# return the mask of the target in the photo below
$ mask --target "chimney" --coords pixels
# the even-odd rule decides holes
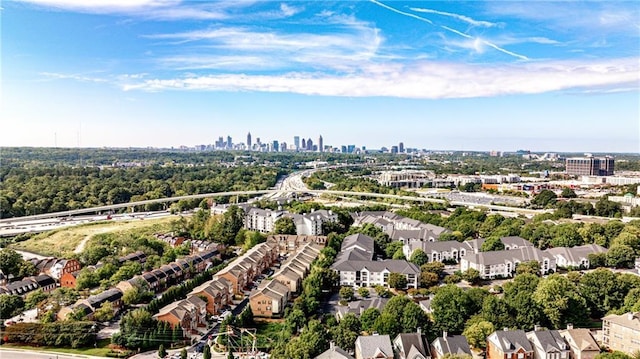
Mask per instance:
[[[509,331],[509,328],[505,327],[504,326],[503,331]]]
[[[420,334],[421,334],[421,327],[418,327],[417,329],[417,333]]]
[[[627,318],[630,322],[631,321],[634,319],[634,314],[633,312],[629,312],[628,314],[627,312]]]
[[[539,331],[540,330],[540,326],[538,325],[534,325],[534,331]]]
[[[567,323],[567,330],[572,330],[573,328],[573,324],[571,323]]]
[[[443,339],[444,337],[445,341],[448,335],[447,331],[443,331],[442,333]]]
[[[334,342],[332,341],[330,341],[329,345],[330,343],[330,349],[333,350],[335,346]]]

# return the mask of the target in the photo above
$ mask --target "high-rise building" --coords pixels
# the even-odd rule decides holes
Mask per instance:
[[[275,152],[279,152],[279,142],[276,140],[275,139],[272,143],[272,151]]]
[[[566,158],[566,171],[568,175],[587,176],[610,176],[614,174],[614,159],[610,156],[599,158],[588,156],[586,157],[582,157]]]
[[[398,152],[398,146],[394,146],[396,145],[392,146],[391,147],[390,153],[395,154],[399,153]]]
[[[281,142],[279,148],[280,146],[280,151],[283,152],[288,150],[287,145],[287,143],[285,142]]]
[[[304,150],[308,149],[307,148],[306,141],[303,137],[301,144],[301,148]]]
[[[231,138],[231,136],[227,136],[226,148],[230,149],[233,148],[232,136]]]
[[[313,151],[313,142],[311,138],[308,138],[307,141],[306,146],[306,150],[311,151]]]
[[[298,136],[294,136],[294,143],[295,149],[297,152],[300,148],[300,137]]]
[[[246,139],[247,149],[250,150],[252,149],[252,137],[250,131],[247,135],[247,141]]]
[[[318,139],[318,150],[319,152],[323,152],[324,151],[323,146],[323,138],[321,134]]]
[[[399,151],[400,153],[404,153],[405,152],[404,143],[402,142],[400,142],[398,146]]]

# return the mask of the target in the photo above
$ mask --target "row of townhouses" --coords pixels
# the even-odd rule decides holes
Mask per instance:
[[[282,317],[287,303],[296,294],[300,292],[302,281],[308,273],[312,263],[318,256],[325,242],[317,243],[313,241],[309,241],[297,250],[297,252],[290,254],[288,259],[282,263],[280,267],[271,277],[271,279],[263,281],[258,287],[250,296],[250,306],[254,315],[260,317]]]
[[[268,237],[266,242],[258,244],[230,263],[210,280],[195,288],[188,294],[187,298],[170,304],[160,309],[154,317],[158,320],[167,322],[174,326],[179,325],[185,333],[196,333],[205,331],[207,315],[218,315],[222,309],[232,303],[235,296],[244,296],[245,290],[254,282],[257,277],[270,268],[278,265],[280,257],[291,253],[290,262],[294,263],[292,259],[307,261],[312,255],[314,259],[326,241],[326,237],[277,235]],[[279,313],[274,313],[280,316],[291,294],[299,289],[301,278],[280,277],[279,272],[287,268],[293,270],[297,273],[301,273],[294,264],[289,267],[285,261],[280,270],[272,275],[274,284],[270,284],[266,290],[273,290],[277,293],[285,292]],[[288,278],[287,285],[283,284],[284,278]],[[259,289],[268,285],[264,282]]]
[[[58,320],[65,320],[70,314],[79,309],[84,311],[85,315],[90,319],[93,317],[93,313],[105,302],[111,302],[115,314],[123,308],[122,298],[124,293],[134,287],[140,289],[147,288],[157,294],[170,286],[192,277],[193,275],[204,271],[211,266],[214,259],[219,259],[219,252],[215,249],[204,252],[184,257],[161,267],[134,277],[128,280],[124,280],[120,282],[114,287],[100,293],[78,301],[72,305],[61,308],[57,314]],[[128,260],[143,261],[147,258],[142,252],[135,252],[119,259],[125,259],[122,263]]]
[[[575,329],[569,327],[565,330],[536,330],[529,332],[518,330],[498,330],[487,336],[486,359],[593,359],[600,351],[600,347],[588,329]],[[400,334],[393,340],[387,335],[358,336],[355,346],[355,359],[437,359],[450,355],[465,356],[472,357],[471,349],[466,338],[461,335],[449,335],[445,332],[429,344],[425,336],[418,331],[417,333]],[[350,354],[335,346],[331,346],[329,350],[316,357],[316,359],[354,359]]]

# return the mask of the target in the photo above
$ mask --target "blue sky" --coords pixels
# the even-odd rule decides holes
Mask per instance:
[[[71,0],[28,0],[1,2],[2,118],[1,146],[168,146],[210,144],[219,136],[231,135],[236,143],[243,141],[248,131],[265,141],[274,139],[292,144],[294,135],[316,139],[322,133],[326,145],[354,144],[374,148],[405,142],[405,146],[430,149],[567,151],[608,152],[640,152],[640,7],[632,1],[539,2],[495,1],[335,1],[289,1]]]

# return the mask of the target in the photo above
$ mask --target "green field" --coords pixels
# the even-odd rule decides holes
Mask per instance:
[[[69,258],[79,251],[90,241],[92,237],[99,234],[108,233],[120,234],[133,233],[148,235],[158,232],[167,232],[170,228],[170,223],[178,217],[172,216],[158,219],[135,219],[128,221],[106,221],[81,225],[68,228],[60,229],[41,233],[34,236],[28,240],[12,244],[10,247],[19,250],[23,250],[42,255]]]
[[[18,349],[34,351],[53,352],[71,354],[87,355],[90,356],[107,357],[107,353],[111,352],[111,349],[107,347],[111,343],[109,339],[98,340],[98,344],[96,348],[79,348],[75,349],[71,348],[43,347],[21,346],[22,345],[4,344],[0,348],[13,349]]]

